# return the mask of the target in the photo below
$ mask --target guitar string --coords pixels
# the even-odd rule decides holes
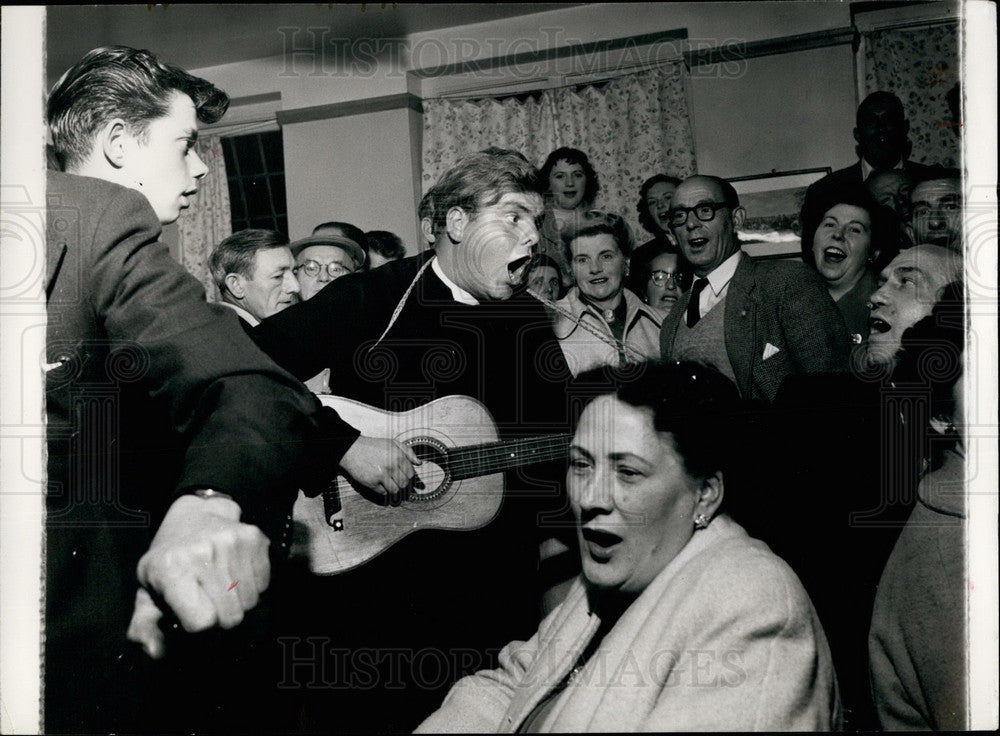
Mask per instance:
[[[457,476],[475,469],[490,469],[497,471],[513,465],[521,465],[565,457],[572,435],[556,435],[539,437],[451,449],[448,451],[449,459],[455,457],[454,462],[449,462],[449,467]]]

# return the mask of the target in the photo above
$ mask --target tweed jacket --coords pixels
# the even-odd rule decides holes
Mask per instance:
[[[839,705],[835,676],[823,631],[803,587],[786,564],[724,514],[695,536],[621,616],[537,726],[542,732],[727,731],[829,730],[839,724]],[[514,641],[501,652],[499,669],[479,672],[456,683],[441,707],[420,725],[418,732],[515,732],[547,694],[567,677],[599,626],[599,616],[591,611],[582,577],[577,579],[564,602],[543,621],[537,633],[527,642]]]
[[[848,370],[850,344],[843,318],[829,294],[825,284],[815,271],[800,263],[754,260],[743,252],[727,292],[724,317],[725,348],[736,378],[737,386],[743,398],[773,402],[782,381],[790,374],[820,372],[843,372]],[[666,361],[671,359],[677,329],[685,314],[691,291],[679,300],[663,322],[660,335],[661,355]]]
[[[586,304],[579,298],[579,286],[575,286],[556,304],[571,313],[572,317],[557,311],[554,330],[570,369],[575,376],[589,369],[604,365],[619,366],[619,352],[586,329],[580,324],[585,323],[613,340],[613,334],[607,322],[593,307]],[[647,361],[659,358],[659,333],[662,317],[626,288],[621,295],[626,303],[625,329],[623,341],[630,350],[625,357],[628,363],[640,362],[642,355]]]

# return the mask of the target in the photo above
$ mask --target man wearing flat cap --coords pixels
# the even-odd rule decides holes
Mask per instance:
[[[361,269],[365,262],[365,252],[360,244],[345,235],[330,232],[304,238],[291,244],[290,248],[295,260],[294,272],[300,287],[300,297],[303,301],[311,298],[333,280]]]

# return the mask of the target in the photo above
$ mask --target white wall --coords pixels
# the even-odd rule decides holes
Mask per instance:
[[[286,125],[284,129],[285,162],[291,239],[308,236],[316,224],[332,220],[351,222],[366,231],[376,229],[392,231],[402,238],[410,252],[415,253],[421,242],[415,216],[414,185],[410,146],[411,134],[409,110],[401,109]]]
[[[856,107],[851,46],[836,46],[827,48],[749,59],[739,76],[715,74],[720,64],[692,69],[691,92],[698,171],[728,178],[782,171],[829,166],[835,169],[852,164],[857,160],[853,135]]]
[[[447,83],[440,78],[408,80],[404,69],[433,67],[459,60],[485,59],[557,46],[686,29],[690,48],[704,48],[726,43],[751,42],[850,26],[849,4],[837,2],[758,2],[748,3],[595,4],[408,36],[403,54],[386,54],[374,65],[334,52],[262,59],[196,70],[237,98],[278,92],[282,111],[402,94],[409,91],[430,95]],[[705,66],[692,68],[690,94],[699,170],[727,177],[822,166],[841,167],[855,161],[852,132],[855,106],[852,53],[847,45],[748,59],[735,75]],[[343,219],[367,229],[389,229],[399,234],[412,252],[420,241],[415,220],[419,198],[420,134],[419,114],[403,109],[285,125],[284,131],[290,237],[300,237],[322,220]]]

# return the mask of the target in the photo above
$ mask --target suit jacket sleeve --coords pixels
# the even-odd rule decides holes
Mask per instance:
[[[346,275],[324,288],[310,299],[292,306],[264,320],[252,330],[252,336],[257,345],[280,365],[302,381],[306,380],[338,361],[343,362],[343,351],[356,349],[369,335],[376,326],[386,327],[389,316],[382,317],[382,302],[377,297],[372,299],[357,277],[370,274]]]
[[[782,329],[798,371],[804,373],[846,372],[849,368],[850,343],[843,317],[830,296],[825,284],[813,270],[803,265],[795,269],[801,278],[786,280],[783,286],[781,314]]]
[[[177,488],[181,492],[198,487],[210,487],[233,496],[241,506],[244,521],[261,525],[266,532],[274,534],[274,518],[288,511],[308,467],[307,456],[320,443],[335,451],[329,421],[325,444],[319,434],[319,405],[314,396],[257,349],[225,308],[207,304],[201,285],[174,261],[159,239],[160,226],[143,196],[125,189],[117,193],[96,219],[89,278],[95,316],[114,346],[125,346],[118,360],[131,360],[156,408],[162,409],[185,444],[183,468]],[[341,437],[338,442],[353,442],[353,438]]]

